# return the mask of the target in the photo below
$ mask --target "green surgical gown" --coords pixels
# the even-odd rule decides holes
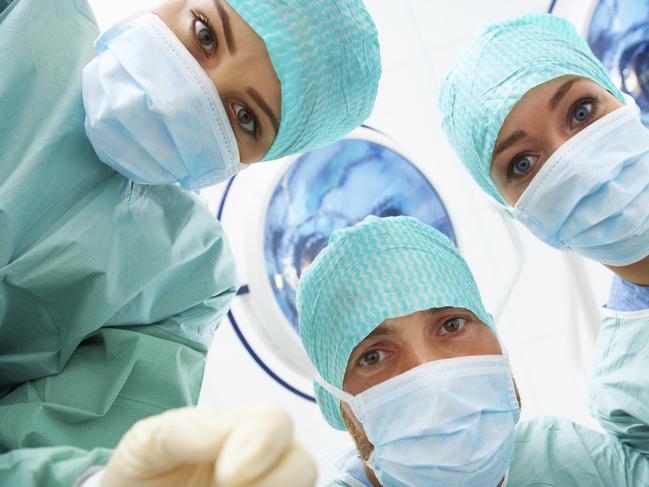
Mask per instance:
[[[98,160],[83,131],[84,114],[81,96],[81,71],[94,55],[93,41],[99,34],[91,11],[85,0],[0,0],[0,486],[70,486],[91,465],[103,464],[122,435],[136,420],[168,409],[197,403],[207,348],[237,289],[234,261],[220,226],[197,196],[174,186],[145,186],[133,184]]]
[[[604,310],[604,320],[598,336],[596,347],[596,357],[590,393],[590,409],[593,416],[598,419],[603,428],[636,450],[649,457],[649,310],[629,311],[625,312],[608,310]],[[649,485],[649,480],[644,484]]]

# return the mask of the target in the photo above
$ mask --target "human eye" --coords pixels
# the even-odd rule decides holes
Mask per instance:
[[[209,58],[213,55],[217,47],[217,37],[215,32],[208,19],[203,15],[192,10],[192,14],[194,18],[194,36],[199,46]]]
[[[568,116],[569,121],[569,125],[572,129],[577,126],[582,125],[592,120],[596,111],[597,105],[597,100],[593,97],[587,97],[579,100],[570,108]]]
[[[252,111],[247,107],[243,105],[235,102],[232,106],[235,115],[240,126],[247,132],[251,135],[257,136],[259,127],[256,117]]]
[[[467,322],[467,319],[460,317],[454,317],[445,321],[440,328],[438,333],[443,336],[457,333],[463,330]]]
[[[507,173],[508,179],[518,179],[522,178],[530,173],[536,163],[538,158],[534,156],[527,154],[523,154],[515,157],[510,163],[508,167]]]
[[[381,350],[376,349],[372,349],[363,353],[359,359],[358,358],[357,364],[362,367],[370,367],[376,365],[382,361],[386,358],[388,354]]]

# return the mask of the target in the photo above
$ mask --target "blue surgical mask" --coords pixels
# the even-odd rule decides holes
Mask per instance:
[[[513,456],[515,426],[519,418],[519,409],[508,359],[500,355],[485,355],[454,358],[426,363],[353,396],[318,378],[317,382],[334,396],[348,404],[361,424],[374,449],[367,463],[384,487],[441,487],[454,486],[495,487],[505,476]]]
[[[632,102],[599,119],[563,144],[544,164],[510,212],[543,241],[557,248],[570,249],[586,257],[605,264],[621,266],[637,262],[649,254],[649,131],[642,125],[638,108]]]
[[[84,68],[82,88],[86,117],[85,127],[86,133],[99,158],[125,176],[138,183],[149,184],[179,183],[186,188],[195,190],[226,180],[247,165],[241,164],[236,140],[225,109],[212,81],[182,43],[158,16],[148,13],[137,15],[117,24],[96,40],[97,57]]]

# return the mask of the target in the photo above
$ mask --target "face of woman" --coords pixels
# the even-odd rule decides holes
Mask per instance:
[[[281,87],[263,41],[241,17],[223,0],[170,0],[160,4],[151,11],[160,17],[180,40],[205,71],[215,85],[228,115],[239,148],[241,163],[252,163],[261,160],[272,144],[279,129],[281,102]]]
[[[490,172],[490,176],[503,197],[511,206],[515,204],[548,158],[564,143],[586,127],[607,114],[622,106],[622,103],[609,92],[593,81],[575,76],[565,76],[544,83],[527,92],[514,107],[503,124],[496,140]]]

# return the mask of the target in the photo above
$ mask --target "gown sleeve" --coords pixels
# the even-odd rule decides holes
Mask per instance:
[[[206,349],[204,345],[174,334],[165,325],[216,326],[223,315],[234,292],[234,288],[164,322],[146,326],[106,327],[89,337],[77,348],[61,373],[23,383],[0,400],[0,448],[6,452],[0,455],[0,485],[41,486],[56,487],[70,486],[91,466],[106,464],[111,449],[94,447],[98,445],[115,445],[130,426],[140,419],[173,408],[197,404],[202,379]]]
[[[649,485],[649,459],[638,451],[620,442],[613,436],[592,430],[581,425],[565,419],[552,417],[537,417],[529,421],[522,421],[517,425],[514,457],[510,467],[507,487],[536,487],[540,486],[565,487],[619,487],[632,487]]]
[[[649,457],[649,310],[619,311],[603,309],[604,319],[597,341],[590,395],[590,412],[600,423],[605,430],[616,437],[624,444],[629,446]]]

